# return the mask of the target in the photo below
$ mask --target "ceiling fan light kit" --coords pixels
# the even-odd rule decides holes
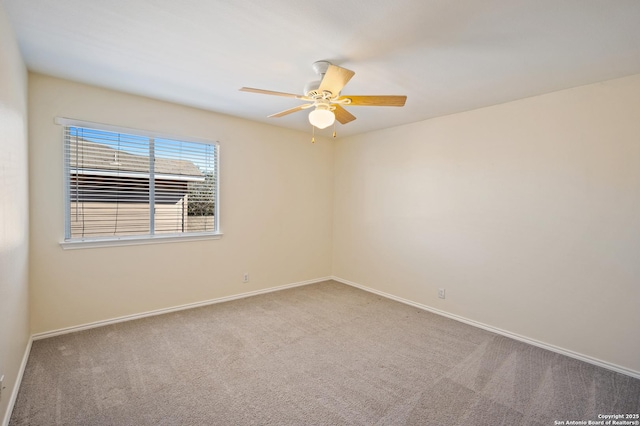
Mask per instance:
[[[288,97],[304,101],[309,103],[270,115],[269,117],[281,117],[308,108],[314,108],[309,114],[309,122],[319,129],[324,129],[332,125],[336,120],[342,124],[346,124],[357,119],[342,106],[405,106],[406,96],[387,95],[379,96],[342,96],[341,91],[355,73],[350,70],[336,66],[326,61],[317,61],[312,66],[314,70],[322,79],[306,84],[303,96],[293,94],[245,87],[239,89],[242,91]]]
[[[330,106],[327,104],[318,104],[314,110],[310,112],[308,117],[310,123],[314,126],[319,129],[324,129],[332,125],[335,121],[335,114],[330,110]]]

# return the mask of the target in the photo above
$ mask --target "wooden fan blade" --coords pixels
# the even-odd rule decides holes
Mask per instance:
[[[299,99],[303,97],[293,94],[281,92],[265,90],[261,89],[245,87],[240,88],[242,89],[238,89],[241,91],[255,93],[263,94],[280,96]]]
[[[299,106],[282,111],[268,116],[269,118],[280,117],[299,111],[304,109],[308,106],[304,104]]]
[[[353,106],[394,106],[399,107],[404,106],[407,98],[407,96],[384,95],[376,96],[350,96],[346,95],[340,97],[339,100],[347,98],[352,101],[346,105]]]
[[[318,89],[320,92],[325,91],[329,91],[336,97],[342,89],[356,73],[350,70],[333,65],[329,65],[328,69],[324,76]]]
[[[342,124],[346,124],[356,119],[357,118],[341,106],[339,105],[335,105],[335,110],[333,111],[337,120]]]

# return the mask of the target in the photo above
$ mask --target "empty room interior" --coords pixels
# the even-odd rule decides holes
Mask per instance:
[[[3,425],[247,424],[476,425],[640,424],[640,2],[634,0],[532,1],[277,1],[0,0],[0,419]]]

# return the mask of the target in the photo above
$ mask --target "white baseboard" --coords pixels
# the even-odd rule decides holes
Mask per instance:
[[[14,406],[16,401],[29,356],[32,344],[33,339],[29,338],[15,382],[13,388],[11,392],[9,401],[6,412],[4,418],[2,422],[2,426],[8,426]]]
[[[640,372],[553,345],[549,344],[508,331],[450,313],[384,292],[335,276],[330,276],[263,289],[214,299],[166,308],[105,320],[34,334],[30,341],[21,367],[19,380],[14,388],[10,405],[14,403],[31,346],[31,340],[37,340],[55,336],[137,319],[204,306],[220,303],[253,296],[316,283],[328,280],[332,280],[361,289],[365,291],[427,311],[516,340],[595,365],[636,378],[640,379]]]
[[[33,334],[32,339],[38,340],[55,336],[104,326],[168,313],[200,307],[239,299],[282,290],[316,283],[333,279],[331,277],[324,277],[264,289],[198,302],[192,303],[166,308],[104,320],[39,333]]]
[[[334,276],[331,278],[338,282],[349,285],[386,298],[446,317],[472,326],[476,327],[538,347],[576,359],[610,370],[640,379],[640,372],[601,360],[563,348],[549,344],[498,328],[453,314],[387,293],[338,277]]]

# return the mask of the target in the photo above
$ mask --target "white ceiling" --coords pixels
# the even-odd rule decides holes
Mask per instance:
[[[293,99],[237,91],[243,86],[301,94],[306,83],[316,79],[311,63],[325,59],[356,72],[342,94],[363,95],[408,95],[406,107],[347,107],[358,119],[337,129],[340,136],[366,132],[632,74],[640,73],[640,0],[327,0],[321,1],[299,0],[3,0],[29,70],[295,129],[310,130],[305,111],[270,120],[265,116],[300,104]],[[331,128],[321,132],[331,135]]]

